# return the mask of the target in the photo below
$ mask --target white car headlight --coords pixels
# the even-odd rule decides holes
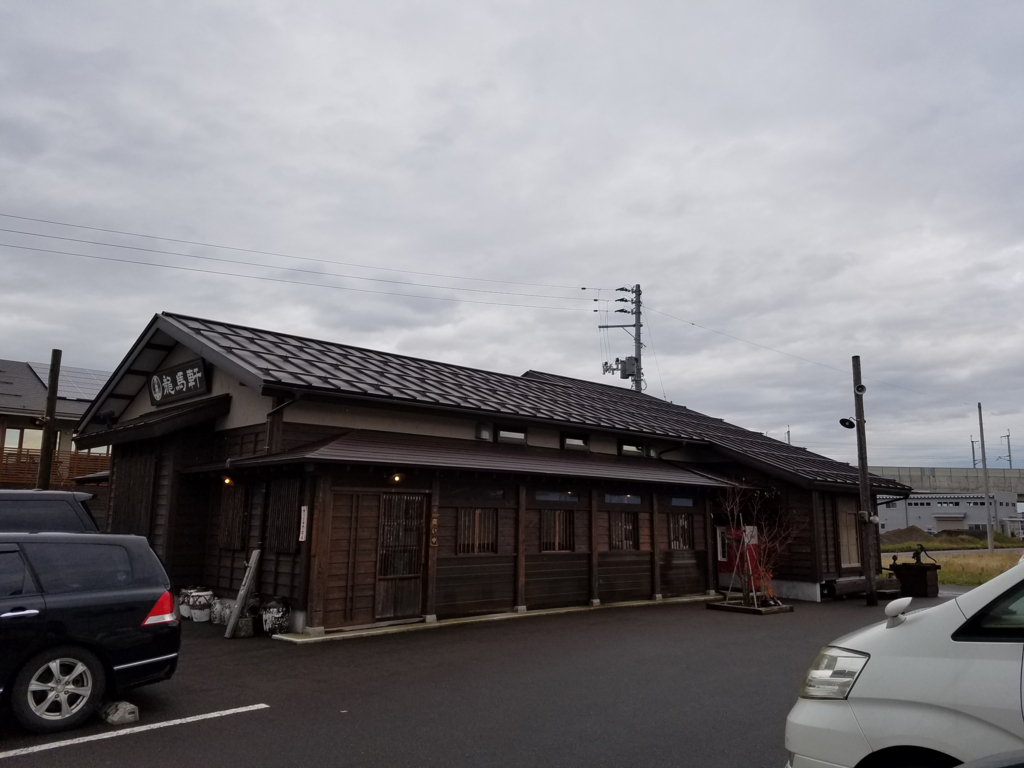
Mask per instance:
[[[845,699],[869,659],[867,654],[830,646],[823,648],[812,664],[799,694],[801,698],[822,699]]]

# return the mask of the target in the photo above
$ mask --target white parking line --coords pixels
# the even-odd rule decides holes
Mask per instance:
[[[87,736],[2,752],[0,752],[0,759],[19,756],[95,741],[119,737],[152,730],[158,729],[246,712],[269,708],[269,705],[263,703],[167,721]]]

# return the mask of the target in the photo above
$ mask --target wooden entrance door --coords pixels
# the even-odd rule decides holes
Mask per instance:
[[[375,618],[379,620],[417,616],[421,614],[425,518],[428,498],[423,494],[409,494],[387,493],[382,495],[380,519],[375,608]]]
[[[335,489],[332,495],[331,513],[321,523],[318,562],[314,578],[312,605],[322,607],[322,625],[327,628],[371,623],[374,619],[378,527],[382,493],[364,493]]]

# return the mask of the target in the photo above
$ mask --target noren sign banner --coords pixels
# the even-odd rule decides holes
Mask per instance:
[[[161,405],[208,393],[206,372],[201,358],[169,367],[150,375],[149,392],[151,404],[156,405]]]

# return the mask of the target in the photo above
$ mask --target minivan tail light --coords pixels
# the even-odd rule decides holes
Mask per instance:
[[[178,616],[175,612],[173,597],[170,591],[165,591],[157,601],[146,617],[143,622],[143,626],[173,622],[178,620]]]

